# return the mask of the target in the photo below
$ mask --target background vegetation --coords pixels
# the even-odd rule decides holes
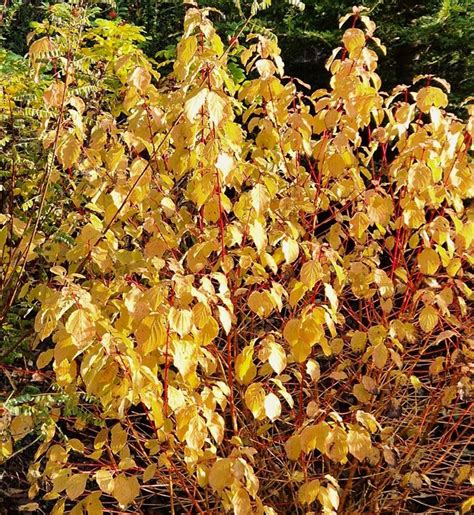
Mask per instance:
[[[391,48],[389,55],[381,61],[379,72],[388,89],[398,84],[409,84],[417,75],[430,73],[444,78],[452,84],[451,104],[456,108],[474,91],[474,14],[470,0],[364,0],[359,3],[370,9],[370,14],[377,22],[379,35]],[[314,87],[324,87],[329,77],[324,65],[332,50],[338,43],[341,34],[337,28],[339,18],[351,9],[354,4],[351,0],[305,0],[303,11],[298,4],[283,0],[274,0],[261,10],[248,29],[267,28],[278,36],[288,75],[295,76]],[[109,5],[109,13],[131,23],[144,27],[147,39],[143,46],[147,54],[153,57],[159,52],[166,51],[171,56],[182,31],[182,23],[185,7],[181,0],[119,0],[115,5]],[[24,55],[27,49],[26,37],[30,29],[30,23],[43,17],[49,3],[38,0],[8,0],[5,4],[0,33],[4,47],[15,54]],[[205,3],[219,10],[223,14],[210,15],[217,27],[225,34],[233,34],[242,22],[242,18],[251,12],[252,1],[248,0],[210,0]],[[456,109],[458,114],[465,116],[465,109]]]

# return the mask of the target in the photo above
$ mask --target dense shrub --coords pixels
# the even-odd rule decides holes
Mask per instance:
[[[377,72],[378,55],[386,53],[365,10],[357,8],[341,22],[348,27],[327,65],[331,76],[329,88],[309,92],[296,79],[286,78],[276,38],[268,34],[234,35],[225,46],[209,19],[209,11],[189,5],[172,72],[164,77],[139,47],[145,37],[138,28],[112,19],[89,22],[95,11],[59,3],[49,10],[49,19],[36,25],[29,52],[30,69],[2,89],[3,143],[7,157],[4,211],[0,233],[3,319],[23,301],[36,311],[34,347],[39,351],[36,373],[54,389],[19,402],[13,396],[4,403],[1,455],[6,466],[34,432],[40,441],[29,469],[30,497],[55,512],[95,513],[119,509],[131,513],[165,509],[175,513],[305,513],[313,509],[327,513],[421,512],[439,507],[469,511],[469,418],[472,405],[472,268],[474,182],[468,153],[472,149],[473,119],[465,123],[447,111],[449,84],[432,76],[419,77],[415,84],[384,93]]]

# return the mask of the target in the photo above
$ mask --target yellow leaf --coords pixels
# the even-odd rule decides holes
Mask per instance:
[[[114,479],[112,475],[108,470],[104,469],[100,469],[95,472],[94,478],[98,485],[101,490],[102,491],[107,494],[112,494],[114,487]]]
[[[54,355],[54,351],[53,349],[49,349],[49,350],[42,352],[38,357],[37,361],[37,365],[38,369],[41,369],[48,365],[52,359]]]
[[[428,166],[422,163],[415,163],[410,167],[408,171],[407,182],[408,189],[411,191],[416,190],[423,191],[431,185],[432,181],[432,175],[431,171]]]
[[[107,440],[108,436],[108,431],[106,428],[102,428],[97,434],[94,440],[94,449],[101,449],[105,444]]]
[[[236,489],[231,498],[231,502],[233,507],[234,515],[251,515],[253,512],[249,495],[245,489],[241,487]]]
[[[209,92],[208,88],[204,88],[199,90],[196,94],[186,101],[184,108],[184,112],[189,121],[193,122],[198,114],[200,112],[206,101],[207,96]]]
[[[217,126],[218,126],[224,117],[224,113],[227,103],[225,99],[220,95],[216,92],[210,91],[207,96],[207,104],[209,115],[210,121]]]
[[[272,421],[276,420],[280,416],[281,412],[281,405],[280,401],[277,396],[273,393],[269,393],[265,398],[264,403],[264,407],[266,416]]]
[[[349,452],[354,456],[360,461],[363,461],[366,457],[370,455],[371,451],[372,445],[369,433],[365,429],[355,425],[351,425],[350,429],[347,436],[347,441]]]
[[[270,199],[267,188],[263,184],[258,184],[252,189],[251,193],[252,205],[256,212],[257,216],[264,215],[268,208],[270,203]]]
[[[303,297],[307,291],[308,289],[306,285],[301,282],[297,281],[294,285],[289,297],[289,303],[291,307],[295,307],[298,303]]]
[[[222,443],[224,436],[225,422],[221,415],[215,412],[213,412],[211,416],[207,422],[207,427],[210,433],[218,445]]]
[[[387,361],[388,357],[388,350],[385,344],[382,342],[373,347],[372,358],[374,363],[377,368],[382,369],[385,365]]]
[[[138,345],[141,353],[145,356],[152,352],[164,348],[166,341],[166,323],[162,318],[156,315],[150,315],[143,318],[134,333]]]
[[[178,57],[177,61],[186,65],[188,65],[196,51],[198,43],[197,42],[197,36],[191,35],[180,40],[177,47],[177,51]]]
[[[136,67],[130,75],[128,81],[132,85],[136,87],[141,93],[145,93],[150,85],[151,81],[151,74],[147,70],[142,67]]]
[[[45,57],[51,53],[55,49],[54,44],[52,38],[48,36],[45,36],[35,41],[30,45],[29,50],[29,54],[33,60]]]
[[[436,251],[430,248],[424,248],[418,256],[418,265],[422,274],[429,275],[434,275],[437,271],[440,265],[440,259]]]
[[[256,368],[252,360],[253,358],[254,348],[253,344],[245,347],[241,353],[237,357],[235,361],[235,365],[236,377],[239,382],[243,384],[249,384],[256,375]]]
[[[370,401],[372,397],[372,396],[366,389],[363,384],[357,383],[353,388],[352,390],[354,395],[358,401],[362,403],[366,403]]]
[[[114,173],[117,169],[122,161],[125,153],[124,147],[121,144],[117,143],[111,147],[108,151],[105,157],[105,162],[110,173]],[[143,162],[137,161],[137,166],[143,165]]]
[[[209,483],[212,489],[219,492],[225,488],[231,486],[234,480],[232,469],[233,461],[228,458],[223,458],[216,461],[212,467],[209,474]]]
[[[85,500],[85,504],[88,515],[102,515],[104,511],[103,505],[100,500],[101,492],[92,492]]]
[[[285,352],[282,346],[275,342],[270,342],[270,353],[268,359],[268,361],[273,369],[277,374],[281,374],[281,373],[285,368],[287,364],[287,360]]]
[[[208,322],[211,315],[211,310],[209,306],[202,302],[198,302],[200,303],[195,304],[192,309],[194,322],[199,329],[202,329]]]
[[[433,306],[425,306],[421,311],[419,317],[419,323],[422,330],[427,333],[432,331],[436,327],[438,323],[438,313]]]
[[[68,440],[67,444],[67,448],[69,449],[73,449],[75,452],[84,453],[84,451],[85,447],[83,442],[76,438],[73,438]]]
[[[267,291],[261,292],[253,291],[249,297],[248,302],[249,307],[254,313],[258,314],[260,318],[264,318],[268,317],[274,308],[270,295]]]
[[[466,501],[464,501],[461,507],[461,512],[463,515],[471,512],[471,511],[474,506],[474,496],[470,496]]]
[[[333,154],[327,161],[327,165],[331,174],[331,176],[336,177],[337,177],[343,173],[345,168],[345,162],[343,158],[340,154]]]
[[[308,357],[311,353],[311,345],[307,341],[299,340],[291,349],[291,353],[294,359],[298,363],[303,363]]]
[[[340,427],[336,425],[330,433],[328,439],[326,455],[333,460],[344,464],[347,460],[347,454],[348,450],[347,441],[347,436],[344,430]]]
[[[285,338],[291,346],[297,344],[300,338],[301,326],[301,321],[297,319],[290,319],[286,324],[284,329],[283,334]]]
[[[293,263],[298,257],[299,253],[299,247],[297,242],[293,239],[289,238],[285,238],[283,241],[281,246],[286,263],[289,264]]]
[[[320,484],[319,480],[314,480],[303,484],[300,488],[298,492],[298,501],[303,504],[310,504],[314,502],[317,498],[319,494],[320,490]]]
[[[290,460],[295,461],[299,459],[302,449],[301,444],[301,440],[299,435],[294,435],[289,438],[285,444],[285,450],[287,455]]]
[[[140,492],[140,487],[137,479],[135,476],[127,477],[123,474],[116,477],[114,481],[113,489],[112,493],[113,497],[117,500],[122,507],[125,507],[132,503],[139,494]]]
[[[384,226],[388,225],[391,216],[393,212],[394,208],[392,200],[388,197],[383,197],[379,194],[371,190],[367,195],[367,213],[370,223],[374,223],[379,225]]]
[[[46,89],[43,95],[43,98],[46,104],[51,107],[60,107],[64,97],[65,83],[60,81],[55,81]]]
[[[430,375],[434,375],[435,376],[439,374],[443,371],[446,359],[446,358],[442,356],[438,356],[430,365],[429,369]]]
[[[59,445],[54,445],[50,448],[49,453],[49,458],[51,462],[64,464],[67,460],[67,453],[65,449]]]
[[[379,427],[378,423],[373,415],[360,410],[359,409],[356,413],[356,420],[368,429],[371,433],[375,433]]]
[[[321,374],[320,370],[320,366],[318,362],[314,360],[308,360],[307,364],[306,365],[306,371],[307,373],[311,378],[313,382],[317,382],[319,379]]]
[[[80,153],[81,149],[80,144],[76,137],[71,133],[68,132],[60,138],[59,145],[58,143],[57,157],[59,161],[63,166],[64,169],[68,169],[77,163]]]
[[[331,432],[329,425],[325,422],[321,422],[316,425],[312,425],[308,426],[302,431],[301,436],[301,446],[302,450],[306,453],[310,452],[316,449],[321,453],[325,453],[327,449],[328,438]]]
[[[51,512],[51,515],[63,515],[65,510],[65,499],[61,499],[57,501],[53,508]]]
[[[199,334],[202,339],[201,345],[205,346],[212,342],[219,334],[219,326],[217,322],[214,318],[210,316],[208,320],[204,326],[199,333]],[[222,320],[221,318],[221,323],[225,323]],[[228,329],[230,330],[230,326]]]
[[[7,437],[5,438],[0,439],[0,464],[4,462],[6,458],[7,458],[12,455],[13,449],[12,439]]]
[[[125,445],[127,441],[127,433],[122,427],[120,423],[116,423],[113,427],[111,431],[111,449],[116,455],[120,452]]]
[[[85,489],[88,477],[88,474],[75,474],[68,478],[66,485],[66,493],[69,499],[73,500],[82,495]]]
[[[435,87],[426,87],[421,89],[417,94],[416,99],[416,104],[419,109],[424,113],[429,113],[431,107],[433,106],[438,108],[441,107],[443,108],[447,106],[448,102],[448,98],[446,94],[439,88]]]
[[[28,504],[23,504],[18,507],[18,511],[21,512],[25,511],[32,512],[36,512],[40,509],[40,505],[37,503],[26,503]]]
[[[327,319],[329,315],[323,308],[317,308],[312,311],[311,316],[307,316],[303,321],[299,337],[303,341],[311,346],[318,342],[325,352],[326,355],[330,355],[331,351],[324,336],[323,321],[327,323]]]
[[[95,328],[89,314],[83,309],[77,309],[71,313],[65,325],[65,329],[72,337],[78,347],[83,348],[92,342],[92,340],[95,335]]]
[[[181,340],[179,341],[174,341],[172,349],[173,359],[173,363],[184,378],[188,380],[195,370],[197,365],[197,353],[198,349],[196,343],[186,340]]]
[[[232,320],[230,312],[225,308],[222,306],[218,306],[219,319],[220,319],[222,326],[228,335],[230,331],[232,326]]]
[[[451,277],[455,277],[460,269],[461,267],[461,261],[459,258],[455,258],[451,260],[446,269],[449,276]]]
[[[303,264],[301,271],[301,281],[308,289],[312,289],[315,285],[317,281],[321,279],[322,273],[322,268],[320,263],[314,260],[310,260]]]
[[[151,463],[153,464],[148,465],[144,471],[143,474],[143,482],[147,482],[151,480],[155,475],[157,468],[157,464],[155,463]]]
[[[421,381],[416,376],[412,375],[410,377],[410,381],[415,389],[415,390],[419,390],[423,388],[423,385]]]
[[[186,442],[189,448],[196,451],[200,451],[204,445],[206,438],[208,434],[206,425],[202,417],[196,414],[190,419],[188,429],[186,433]]]
[[[471,485],[474,478],[474,468],[472,465],[466,464],[467,465],[463,465],[458,469],[458,473],[457,476],[454,481],[457,485],[461,484],[467,480],[467,479],[471,478]]]
[[[365,35],[363,31],[359,29],[355,28],[350,29],[346,30],[343,36],[342,40],[347,50],[351,53],[357,50],[361,50],[365,45]]]
[[[224,153],[220,153],[216,161],[216,168],[221,172],[222,176],[222,180],[223,184],[227,184],[227,179],[229,175],[236,167],[235,161],[230,154]]]
[[[441,400],[443,406],[448,406],[453,402],[456,397],[458,393],[458,391],[455,384],[444,389],[443,394]]]
[[[359,331],[355,331],[351,338],[351,342],[350,344],[353,351],[361,353],[365,350],[367,339],[367,335],[365,332]]]
[[[371,326],[368,331],[368,337],[370,342],[374,345],[376,345],[384,341],[386,337],[387,333],[387,331],[385,327],[379,324],[380,325]]]
[[[276,72],[276,68],[273,62],[268,59],[260,59],[256,61],[255,65],[260,75],[263,80],[269,79]]]
[[[336,293],[332,285],[328,284],[324,284],[325,292],[326,297],[327,297],[330,302],[333,312],[337,312],[338,304],[338,298]]]
[[[187,309],[178,309],[174,307],[171,307],[168,315],[168,319],[171,329],[177,332],[181,337],[189,333],[192,327],[192,314],[191,310]]]
[[[354,236],[358,239],[361,239],[365,233],[367,229],[370,224],[368,217],[365,213],[359,212],[354,215],[350,222],[350,234]]]
[[[256,220],[251,224],[249,226],[249,233],[252,239],[253,240],[258,251],[261,252],[266,248],[267,242],[267,236],[265,230],[265,228],[260,221]]]
[[[318,499],[321,504],[323,508],[323,512],[330,513],[336,513],[340,501],[338,493],[336,489],[333,485],[329,483],[326,487],[321,487],[319,492]]]
[[[29,415],[21,415],[14,417],[10,425],[10,429],[11,435],[15,441],[19,440],[23,438],[32,430],[33,426],[33,418]]]
[[[248,408],[252,413],[255,419],[260,420],[265,416],[265,409],[264,405],[265,397],[265,391],[260,383],[252,383],[247,389],[244,397],[245,403]]]

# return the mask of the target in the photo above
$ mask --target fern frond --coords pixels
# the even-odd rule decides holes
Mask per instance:
[[[259,12],[270,7],[272,3],[272,0],[254,0],[251,7],[251,15],[253,16]],[[299,10],[302,11],[305,9],[305,4],[300,0],[286,0],[287,3]],[[236,1],[235,4],[238,10],[240,6],[240,2]]]

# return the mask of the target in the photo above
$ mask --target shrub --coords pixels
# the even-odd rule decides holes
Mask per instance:
[[[472,145],[473,119],[465,123],[446,111],[448,83],[433,76],[419,77],[414,85],[383,93],[377,70],[378,53],[386,51],[362,7],[341,21],[351,23],[327,65],[331,74],[330,89],[307,92],[296,79],[283,79],[284,68],[276,38],[252,33],[244,44],[237,33],[226,48],[210,21],[207,10],[189,6],[172,73],[164,78],[138,47],[144,35],[134,26],[100,18],[90,26],[86,9],[59,4],[51,9],[52,21],[37,24],[29,55],[36,80],[42,85],[43,110],[37,136],[46,158],[38,163],[33,218],[17,235],[9,226],[21,223],[18,194],[9,178],[14,201],[10,212],[3,216],[3,272],[30,302],[40,303],[34,326],[41,348],[37,368],[53,367],[56,387],[74,406],[49,403],[49,416],[38,419],[26,412],[15,411],[1,451],[7,461],[15,443],[35,426],[44,436],[29,471],[30,494],[55,503],[51,513],[101,513],[115,507],[134,513],[148,507],[176,512],[293,513],[315,508],[325,513],[414,512],[440,506],[469,510],[473,502],[464,486],[470,475],[468,453],[472,360],[470,316],[474,214],[469,204],[474,188],[468,153]],[[226,64],[238,57],[245,79],[237,80]],[[47,280],[35,275],[38,266],[48,274]],[[13,262],[10,254],[25,249]]]

